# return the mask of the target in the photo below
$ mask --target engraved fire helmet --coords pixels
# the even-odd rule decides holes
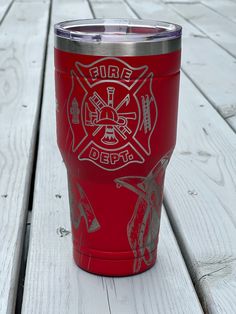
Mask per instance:
[[[124,125],[124,119],[118,117],[117,113],[114,108],[107,106],[106,106],[102,108],[99,114],[99,117],[97,121],[96,120],[96,124],[100,125],[111,126],[120,125]]]
[[[115,88],[111,87],[108,87],[107,90],[108,97],[107,106],[102,107],[100,113],[99,111],[99,115],[98,120],[95,121],[97,125],[112,126],[117,126],[115,125],[121,126],[125,124],[125,120],[123,118],[119,118],[117,113],[115,109],[114,108],[114,96]]]

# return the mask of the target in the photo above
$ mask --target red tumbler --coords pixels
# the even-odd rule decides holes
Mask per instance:
[[[67,169],[73,240],[73,253],[76,264],[86,271],[102,275],[119,276],[136,274],[145,271],[154,265],[156,259],[165,171],[176,142],[176,133],[181,47],[181,27],[175,24],[150,20],[120,19],[96,19],[63,22],[55,25],[55,65],[57,132],[58,145]]]

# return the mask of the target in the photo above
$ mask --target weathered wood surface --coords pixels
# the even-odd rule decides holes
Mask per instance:
[[[53,75],[52,32],[47,62],[45,88],[40,136],[32,222],[31,236],[26,276],[22,313],[96,313],[100,314],[112,313],[116,314],[125,313],[148,313],[152,314],[161,313],[203,313],[172,231],[165,213],[163,213],[158,261],[156,266],[149,271],[139,276],[122,278],[107,278],[89,274],[76,267],[72,260],[71,234],[60,237],[63,228],[70,231],[69,207],[67,193],[66,172],[56,145],[55,128],[55,103],[53,90],[54,86]],[[67,1],[55,1],[53,8],[54,21],[77,17],[89,17],[91,14],[86,2],[82,1],[74,3],[71,7],[71,11],[65,10]]]
[[[188,3],[174,3],[170,5],[182,16],[205,33],[207,36],[213,40],[224,49],[228,52],[235,57],[236,55],[236,40],[235,42],[236,34],[236,24],[227,18],[212,10],[203,4],[199,3],[186,4]]]
[[[120,0],[113,1],[109,3],[105,1],[89,0],[92,4],[92,8],[97,18],[118,18],[122,17],[124,18],[135,17],[135,16],[131,10],[125,3],[124,1]]]
[[[206,313],[235,313],[236,309],[236,216],[235,208],[236,200],[236,138],[233,132],[185,76],[182,75],[178,135],[177,146],[168,170],[166,179],[165,200],[172,223],[191,273],[194,283],[200,294]]]
[[[236,105],[235,101],[236,97],[236,82],[235,78],[236,68],[236,60],[224,50],[193,25],[186,20],[174,11],[170,5],[165,5],[159,1],[152,1],[148,0],[144,2],[138,2],[134,0],[127,1],[139,17],[157,19],[171,21],[179,24],[183,26],[183,42],[182,65],[183,70],[194,83],[201,92],[220,113],[235,131],[236,117]]]
[[[28,202],[36,136],[40,94],[42,81],[42,72],[44,61],[44,50],[46,41],[49,6],[42,1],[35,3],[14,3],[0,27],[0,179],[0,284],[0,314],[13,313],[18,281],[18,275],[21,259],[22,242],[28,207]]]
[[[33,214],[22,310],[23,314],[40,313],[90,313],[140,314],[173,313],[203,313],[175,237],[176,236],[196,288],[206,313],[236,313],[236,305],[236,136],[224,119],[236,130],[236,82],[235,78],[236,62],[234,55],[235,44],[234,27],[228,32],[224,26],[213,29],[217,18],[220,25],[229,17],[229,21],[225,25],[235,25],[236,13],[234,9],[236,2],[229,0],[190,0],[157,0],[153,1],[117,0],[108,1],[104,0],[54,0],[45,78],[36,179],[33,200]],[[92,12],[98,17],[135,17],[150,18],[175,22],[183,26],[183,69],[181,89],[177,146],[167,171],[165,191],[165,203],[168,213],[168,218],[164,209],[162,218],[158,262],[150,271],[134,277],[118,278],[108,278],[88,274],[75,266],[72,259],[72,247],[70,229],[69,209],[65,168],[56,144],[55,127],[55,110],[53,64],[53,23],[61,20],[92,17]],[[28,200],[39,109],[45,43],[50,0],[15,0],[11,7],[11,1],[4,0],[0,4],[0,51],[0,238],[0,314],[13,313],[15,301],[24,227],[27,213]],[[169,216],[175,235],[169,226]],[[221,47],[225,42],[227,47]]]
[[[236,22],[236,13],[235,15],[236,9],[236,2],[231,0],[201,0],[202,3],[208,7],[215,11],[219,14],[227,18],[228,19],[233,21]]]
[[[13,1],[14,0],[1,0],[0,5],[0,23],[1,25],[2,21],[6,15]]]
[[[166,4],[173,3],[188,3],[190,4],[195,3],[201,1],[199,0],[161,0],[162,2]]]
[[[181,88],[178,140],[176,151],[167,172],[165,198],[169,214],[182,248],[194,281],[200,295],[206,312],[215,313],[235,313],[236,309],[236,216],[235,208],[236,200],[236,138],[234,133],[187,77],[183,73]],[[144,4],[133,0],[128,2],[131,8],[143,18],[153,18],[158,15],[155,9],[160,10],[165,14],[176,14],[169,11],[164,11],[163,5],[156,5],[152,2]],[[194,39],[202,38],[190,34],[184,36],[184,55],[187,49],[191,49],[191,45],[195,44]],[[217,48],[217,53],[228,54],[207,38],[203,38],[208,45],[210,55],[212,49]],[[213,78],[210,72],[201,73],[202,77],[207,76]],[[228,83],[235,84],[232,75]],[[192,49],[190,58],[194,57]],[[185,39],[192,38],[190,42]],[[215,89],[217,84],[213,81]],[[195,49],[197,58],[198,50]],[[197,48],[197,44],[193,47]]]

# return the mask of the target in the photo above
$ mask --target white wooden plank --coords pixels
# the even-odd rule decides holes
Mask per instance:
[[[160,0],[163,2],[167,4],[172,3],[192,3],[190,4],[194,3],[198,3],[201,1],[193,0]]]
[[[195,284],[201,296],[206,313],[236,313],[236,215],[235,209],[236,199],[236,138],[234,133],[183,73],[182,78],[179,116],[178,139],[176,149],[167,172],[165,194],[165,199],[170,217],[191,271]],[[153,17],[144,7],[134,1],[129,1],[142,17]],[[192,50],[188,47],[196,42],[189,37],[184,36],[184,53],[192,58]],[[204,61],[198,58],[198,49],[195,45],[196,62]],[[200,38],[206,41],[206,48],[210,48],[211,40]],[[205,71],[205,77],[210,75],[210,71]],[[224,51],[218,48],[218,52]],[[222,68],[226,65],[221,63]]]
[[[97,18],[118,18],[122,17],[123,18],[136,17],[126,4],[122,1],[121,0],[115,1],[110,2],[102,1],[97,2],[97,0],[91,0],[92,6]]]
[[[236,118],[236,110],[235,106],[236,92],[236,79],[235,81],[236,65],[235,58],[231,56],[208,38],[200,32],[196,33],[193,26],[170,8],[170,7],[159,2],[147,1],[144,3],[138,2],[134,0],[129,0],[129,3],[142,18],[148,18],[171,21],[179,24],[183,26],[183,41],[182,64],[182,68],[191,79],[212,104],[221,114],[235,130]]]
[[[45,2],[49,3],[52,1],[50,0],[14,0],[14,2],[18,2],[23,3],[23,2],[27,3],[25,2],[30,3],[35,3],[40,2],[47,3]]]
[[[235,116],[231,116],[233,117],[229,117],[227,120],[234,130],[236,130],[236,121]]]
[[[190,82],[182,74],[178,137],[177,146],[167,173],[166,182],[165,198],[174,228],[180,240],[193,276],[195,285],[201,293],[206,313],[236,313],[236,214],[235,210],[236,198],[236,138],[234,133],[218,115]]]
[[[88,274],[74,265],[72,258],[71,235],[60,237],[57,231],[62,227],[70,231],[69,205],[67,193],[66,172],[56,144],[55,125],[55,108],[53,75],[52,32],[48,55],[40,137],[33,212],[30,244],[25,283],[24,297],[22,310],[23,314],[65,313],[76,314],[81,313],[85,314],[128,313],[147,314],[178,313],[203,313],[177,244],[174,237],[165,213],[163,212],[158,260],[156,266],[146,273],[134,277],[116,278],[109,278]],[[89,17],[90,13],[86,2],[82,1],[71,2],[66,12],[64,4],[69,3],[65,1],[54,1],[53,8],[53,14],[60,20],[76,17]],[[56,199],[56,193],[62,196]]]
[[[180,16],[173,10],[159,1],[148,0],[144,2],[132,0],[128,0],[127,2],[134,11],[138,17],[142,18],[153,19],[161,21],[165,21],[175,23],[181,25],[183,29],[183,37],[195,37],[193,38],[205,37],[203,33]]]
[[[236,22],[236,2],[234,2],[230,0],[202,0],[201,2],[205,5],[218,13],[235,22]]]
[[[12,313],[14,308],[21,254],[23,235],[28,206],[28,200],[36,134],[36,125],[38,116],[42,69],[44,58],[45,41],[46,37],[49,6],[42,1],[41,3],[29,4],[14,3],[1,26],[0,41],[0,218],[0,313]]]
[[[200,29],[223,48],[235,57],[236,57],[236,24],[231,21],[227,18],[218,14],[201,3],[187,4],[182,3],[182,4],[175,3],[170,5],[177,10],[179,14],[196,26]]]
[[[107,2],[111,3],[116,2],[122,3],[122,0],[89,0],[88,2],[93,4],[92,7],[94,6],[94,3],[107,3],[105,2],[109,3]]]
[[[236,121],[236,108],[235,104],[236,94],[236,82],[235,78],[236,68],[236,60],[221,49],[214,49],[216,48],[215,44],[206,38],[190,38],[184,41],[184,46],[182,68],[204,94],[219,111],[225,119],[232,118],[232,120]],[[201,53],[199,53],[199,45],[201,45]]]
[[[0,25],[2,21],[2,20],[6,14],[9,9],[11,4],[14,1],[12,0],[1,0],[0,5]]]

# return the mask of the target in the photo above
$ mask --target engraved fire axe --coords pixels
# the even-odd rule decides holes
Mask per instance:
[[[163,186],[157,184],[156,179],[161,171],[164,172],[169,160],[169,156],[165,155],[152,170],[147,177],[122,177],[115,180],[120,186],[123,186],[132,191],[138,195],[133,214],[127,226],[127,233],[129,242],[135,257],[133,268],[134,266],[134,273],[138,272],[141,267],[142,259],[147,265],[151,264],[155,256],[152,254],[155,248],[155,240],[157,240],[160,222],[160,218],[156,210],[161,206],[162,194],[162,190]]]
[[[93,232],[94,232],[100,229],[100,225],[96,217],[92,207],[84,191],[80,185],[78,184],[77,183],[77,187],[79,194],[78,201],[78,205],[80,212],[80,216],[84,218],[86,223],[88,233]]]
[[[70,208],[71,214],[71,222],[75,229],[78,229],[82,218],[82,216],[85,220],[86,225],[88,233],[93,232],[94,232],[100,229],[100,225],[95,215],[92,207],[86,195],[86,194],[82,188],[79,184],[76,185],[78,192],[78,193],[75,200],[74,194],[72,191],[72,185],[68,177],[69,193]],[[79,213],[78,214],[78,210],[75,209],[79,209]]]

